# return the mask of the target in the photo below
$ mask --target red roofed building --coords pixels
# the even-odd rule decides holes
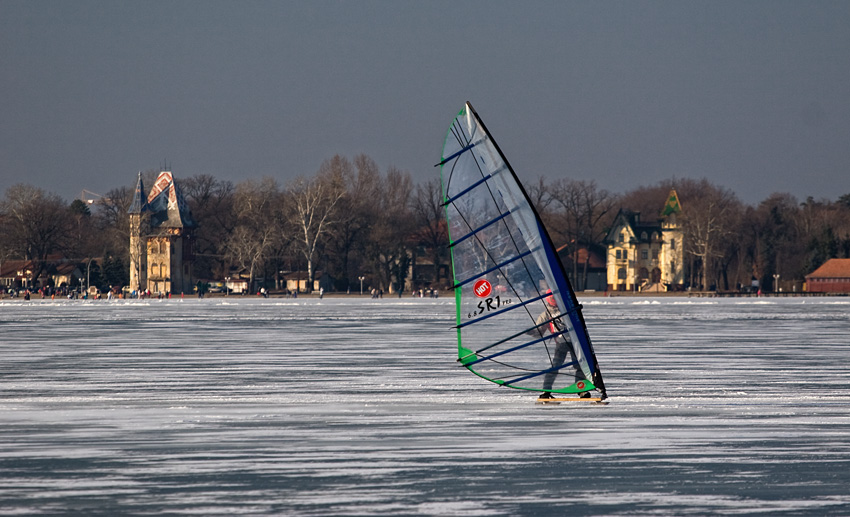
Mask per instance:
[[[132,204],[128,211],[130,222],[130,289],[141,291],[148,290],[152,293],[191,293],[194,285],[192,244],[194,237],[193,232],[196,226],[191,211],[170,171],[161,171],[147,197],[140,172]]]
[[[850,259],[840,259],[835,258],[830,259],[819,268],[810,274],[806,276],[806,284],[808,292],[830,293],[850,293]]]

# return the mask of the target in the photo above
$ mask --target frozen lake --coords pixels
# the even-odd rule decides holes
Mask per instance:
[[[535,406],[533,395],[495,386],[456,366],[453,299],[338,298],[286,300],[236,297],[156,301],[1,301],[0,311],[0,514],[97,514],[474,515],[850,515],[850,298],[788,299],[584,298],[585,315],[612,403],[607,406]]]

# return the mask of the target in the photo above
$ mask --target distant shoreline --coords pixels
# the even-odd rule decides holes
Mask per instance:
[[[818,293],[800,292],[756,293],[726,292],[697,291],[685,292],[655,292],[651,293],[587,291],[576,293],[577,298],[747,298],[782,298],[841,297],[849,297],[850,293]],[[293,297],[283,292],[268,292],[268,298],[283,299],[297,299],[301,298],[314,299],[320,299],[319,293],[300,293],[297,297]],[[447,291],[437,298],[433,298],[429,296],[415,297],[408,293],[403,293],[400,298],[397,293],[391,294],[386,294],[381,298],[396,299],[432,299],[448,298],[452,297],[452,293]],[[349,293],[336,292],[332,293],[324,293],[324,297],[337,299],[352,298],[372,298],[371,293]],[[207,293],[203,298],[263,298],[259,295],[212,293]],[[38,294],[31,294],[31,300],[26,300],[21,296],[11,297],[5,293],[0,295],[0,300],[7,301],[19,301],[23,302],[45,300],[51,297],[42,297]],[[183,294],[181,298],[199,298],[196,294]],[[107,301],[107,297],[103,296],[95,301]],[[179,299],[182,295],[172,295],[171,299]],[[68,300],[64,295],[53,299]],[[156,295],[147,299],[157,300]],[[114,297],[112,301],[125,298]],[[73,300],[83,300],[81,297]]]

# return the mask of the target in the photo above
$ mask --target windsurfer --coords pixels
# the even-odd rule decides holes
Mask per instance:
[[[560,311],[554,296],[549,289],[545,298],[546,308],[537,318],[535,322],[536,326],[532,332],[540,332],[542,336],[547,332],[553,335],[558,334],[554,338],[556,345],[552,361],[552,370],[545,374],[542,387],[545,391],[540,395],[541,399],[553,398],[551,391],[559,371],[559,367],[563,365],[569,352],[572,362],[576,362],[576,356],[569,336],[563,332],[564,324],[560,317]],[[580,368],[575,368],[575,382],[586,379]],[[585,392],[578,395],[583,398],[590,398],[590,393]]]

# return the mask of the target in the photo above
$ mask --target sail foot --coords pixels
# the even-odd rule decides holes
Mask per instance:
[[[550,392],[555,393],[581,393],[593,390],[598,388],[594,384],[589,381],[585,380],[580,380],[575,383],[565,388],[558,389],[554,390],[550,390]]]

